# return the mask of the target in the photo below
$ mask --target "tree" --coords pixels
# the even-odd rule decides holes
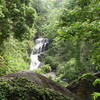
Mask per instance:
[[[8,71],[9,72],[27,68],[28,64],[27,58],[28,56],[26,52],[28,47],[29,39],[34,35],[35,31],[34,27],[35,11],[32,7],[29,6],[29,0],[0,0],[0,52],[1,58],[3,58],[5,63],[3,65],[1,61],[0,65],[1,69],[6,69],[7,67],[7,71],[5,73]]]
[[[50,19],[48,24],[46,26],[44,32],[49,38],[53,37],[52,43],[50,46],[50,50],[48,50],[48,52],[46,56],[51,56],[52,62],[55,61],[53,58],[57,59],[55,60],[58,62],[62,62],[62,64],[58,64],[58,69],[61,68],[59,72],[57,73],[59,74],[62,72],[63,75],[60,77],[72,78],[72,76],[76,76],[73,78],[79,77],[77,76],[86,72],[96,72],[100,70],[100,60],[99,62],[100,57],[99,55],[100,51],[100,47],[98,46],[100,42],[100,29],[99,31],[100,23],[99,18],[100,16],[98,12],[99,12],[99,7],[100,1],[98,0],[66,0],[61,4],[64,4],[61,9],[57,11],[59,12],[62,12],[58,18],[59,14],[56,10],[56,14],[52,14],[54,17]],[[53,18],[57,18],[58,17],[57,23],[56,24],[56,20]],[[71,62],[73,62],[74,60],[74,65],[72,66]],[[52,24],[50,23],[51,21],[52,23]],[[46,57],[47,59],[49,58],[47,57]],[[63,67],[63,68],[60,67],[64,66]],[[57,16],[55,15],[58,14]],[[69,77],[68,75],[69,72]],[[65,76],[64,74],[65,72]],[[71,52],[68,52],[69,51]]]

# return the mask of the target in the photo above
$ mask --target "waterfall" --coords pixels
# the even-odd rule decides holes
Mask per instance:
[[[47,48],[49,42],[48,38],[41,38],[43,37],[36,39],[35,42],[35,46],[31,53],[30,58],[31,59],[30,70],[33,70],[39,68],[39,67],[41,64],[41,62],[39,60],[39,56],[44,53],[44,52]]]

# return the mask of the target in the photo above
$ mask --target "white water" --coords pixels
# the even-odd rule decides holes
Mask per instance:
[[[35,44],[36,44],[33,51],[32,52],[30,57],[31,59],[30,70],[34,70],[38,68],[40,68],[38,67],[42,64],[41,63],[39,60],[39,56],[45,51],[46,47],[47,46],[49,42],[47,38],[39,38],[35,40]],[[37,53],[33,54],[34,50],[36,52]]]

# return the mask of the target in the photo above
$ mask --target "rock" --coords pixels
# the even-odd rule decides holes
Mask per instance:
[[[96,78],[100,78],[100,73],[94,73],[96,74],[91,75],[93,74],[89,75],[86,76],[88,77],[82,77],[76,80],[69,84],[66,88],[70,90],[71,92],[75,94],[83,100],[92,100],[91,95],[93,92],[100,92],[100,84],[94,87],[93,85],[93,81],[94,82]]]
[[[29,81],[30,81],[37,84],[39,86],[43,88],[48,88],[63,94],[64,95],[70,97],[70,99],[68,100],[72,100],[72,98],[75,98],[73,100],[79,100],[79,98],[78,98],[66,88],[61,86],[54,82],[39,74],[29,71],[21,71],[19,72],[10,74],[3,76],[0,77],[0,79],[9,80],[10,80],[16,77],[22,77],[20,78],[24,77]]]
[[[0,100],[73,100],[71,99],[66,96],[65,96],[62,94],[58,92],[54,91],[50,89],[43,88],[32,82],[27,80],[26,78],[20,77],[21,78],[17,77],[15,77],[9,80],[1,79],[0,82]]]

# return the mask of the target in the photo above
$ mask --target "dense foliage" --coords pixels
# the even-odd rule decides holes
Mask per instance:
[[[35,29],[34,28],[35,10],[31,7],[29,5],[29,0],[8,0],[0,0],[0,75],[5,74],[9,72],[11,72],[23,69],[27,69],[28,67],[28,57],[27,50],[29,47],[29,43],[30,43],[29,39],[33,36],[34,36]]]
[[[0,76],[20,70],[27,70],[30,62],[30,58],[29,57],[31,50],[34,46],[33,40],[39,37],[45,37],[49,39],[49,48],[40,58],[44,65],[39,68],[36,72],[44,74],[53,80],[65,86],[69,84],[69,82],[77,78],[84,73],[83,77],[87,78],[91,76],[90,74],[84,74],[90,72],[91,73],[100,72],[100,28],[100,0],[0,0]],[[5,100],[8,98],[11,100],[17,100],[21,98],[23,100],[27,99],[37,100],[41,99],[42,100],[67,100],[67,98],[60,94],[50,90],[41,88],[25,79],[15,79],[8,81],[0,80],[0,99]],[[100,93],[95,91],[94,90],[92,95],[94,100],[100,97]],[[100,79],[96,79],[93,84],[94,88],[96,84],[100,84]],[[48,76],[47,73],[54,72],[54,76]]]
[[[56,69],[56,73],[59,78],[65,80],[70,81],[76,78],[80,75],[87,72],[96,72],[100,71],[100,46],[99,48],[100,42],[100,29],[99,31],[100,23],[100,19],[99,21],[100,16],[98,12],[99,12],[100,8],[100,1],[98,0],[65,0],[64,2],[60,2],[61,5],[54,8],[52,10],[50,14],[48,14],[48,18],[47,22],[44,26],[43,28],[44,32],[44,36],[45,36],[49,37],[50,41],[49,50],[48,49],[46,56],[45,54],[44,60],[46,64],[50,64],[50,65],[53,71],[54,70]],[[51,13],[52,14],[51,17],[50,16]],[[59,5],[59,2],[57,2],[58,4]]]

